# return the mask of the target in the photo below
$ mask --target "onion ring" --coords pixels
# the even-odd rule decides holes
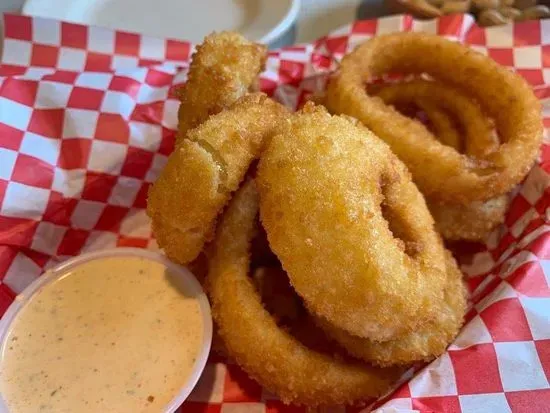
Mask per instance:
[[[181,264],[187,264],[198,256],[205,243],[211,239],[215,228],[216,218],[242,181],[251,162],[259,156],[266,142],[289,115],[287,109],[261,93],[246,95],[234,104],[231,108],[211,117],[204,123],[187,133],[187,139],[182,140],[170,156],[166,165],[155,184],[150,188],[147,211],[152,220],[153,232],[158,242],[169,258]]]
[[[347,332],[332,325],[321,318],[316,318],[316,323],[332,338],[352,355],[356,357],[381,366],[387,366],[397,364],[409,364],[420,361],[429,361],[442,354],[456,336],[463,323],[466,307],[466,290],[462,280],[462,275],[451,253],[447,251],[447,274],[448,280],[444,293],[444,299],[438,306],[439,310],[437,318],[420,327],[418,330],[393,340],[385,342],[377,342],[348,334]]]
[[[402,102],[394,97],[383,99],[385,103],[392,106],[403,115],[413,119],[419,120],[426,125],[427,129],[434,134],[433,139],[436,139],[443,144],[452,147],[459,152],[463,153],[463,136],[456,123],[446,111],[429,101],[418,99],[408,102],[404,98]],[[381,87],[380,90],[386,90]],[[369,87],[367,90],[373,89]]]
[[[213,247],[213,254],[208,277],[209,291],[214,319],[219,327],[218,331],[232,358],[252,377],[287,403],[306,404],[311,406],[343,404],[381,395],[399,376],[400,370],[375,368],[359,363],[346,363],[328,355],[311,350],[278,326],[273,318],[263,306],[260,296],[248,274],[250,245],[255,230],[258,207],[258,198],[254,180],[246,182],[231,201],[221,220]]]
[[[177,92],[181,102],[179,107],[178,116],[179,122],[178,129],[178,141],[184,138],[189,130],[195,128],[211,116],[230,106],[247,93],[257,88],[256,84],[259,73],[263,70],[267,56],[267,46],[250,42],[236,32],[222,32],[208,35],[193,55],[189,69],[187,83]]]
[[[492,123],[482,111],[478,104],[458,89],[440,82],[418,79],[409,82],[397,83],[380,86],[376,89],[376,95],[386,103],[398,106],[415,104],[424,111],[432,124],[435,136],[443,143],[461,152],[463,145],[465,154],[475,157],[487,156],[498,148],[499,143]],[[508,196],[503,195],[484,201],[474,201],[466,204],[442,202],[427,197],[427,203],[436,224],[436,228],[446,240],[484,241],[495,227],[503,222],[508,203]],[[464,138],[457,137],[450,118],[444,111],[453,115],[464,130]]]
[[[427,200],[427,204],[434,219],[436,228],[441,234],[444,239],[454,241],[458,240],[477,241],[484,241],[494,228],[503,223],[509,202],[509,198],[507,194],[485,201],[475,201],[466,205],[460,204],[443,203],[435,201]]]
[[[446,280],[445,254],[441,239],[433,227],[433,220],[421,194],[413,183],[406,168],[384,143],[363,127],[357,126],[349,119],[330,115],[321,107],[309,103],[296,115],[282,134],[275,136],[262,156],[258,168],[258,184],[261,197],[261,219],[271,247],[280,260],[293,286],[310,310],[352,334],[383,341],[412,330],[436,315],[433,303],[441,301]]]
[[[435,35],[420,33],[397,33],[374,37],[343,58],[338,72],[329,82],[325,101],[329,110],[335,113],[343,113],[356,117],[376,134],[386,141],[409,168],[417,185],[426,196],[438,200],[459,203],[467,203],[478,200],[487,200],[505,193],[522,180],[533,164],[542,139],[541,105],[525,80],[487,57],[464,46]],[[433,140],[431,133],[421,124],[402,115],[378,99],[368,96],[364,89],[364,83],[389,72],[404,74],[427,74],[436,79],[467,90],[494,120],[502,143],[496,151],[482,158],[474,158],[460,154],[456,150]]]
[[[376,95],[382,99],[386,104],[417,104],[427,115],[434,125],[434,131],[437,138],[443,143],[454,148],[460,152],[463,145],[466,154],[475,157],[484,157],[498,149],[499,143],[497,137],[493,132],[494,126],[491,121],[483,112],[480,106],[470,97],[466,95],[458,88],[436,81],[428,81],[421,78],[406,82],[389,84],[381,87]],[[444,111],[453,116],[464,132],[464,136],[460,140],[464,144],[457,145],[447,138],[449,131],[448,120],[442,119],[440,111]],[[437,129],[436,124],[447,134]]]

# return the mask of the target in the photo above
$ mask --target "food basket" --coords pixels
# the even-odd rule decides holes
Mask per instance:
[[[81,252],[123,246],[157,249],[145,211],[148,187],[158,175],[174,145],[178,103],[173,90],[184,82],[193,46],[185,42],[162,39],[32,17],[4,15],[5,41],[0,77],[0,313],[4,312],[17,295],[47,268]],[[456,248],[473,300],[462,331],[446,353],[432,363],[409,370],[396,390],[367,408],[383,411],[462,412],[543,412],[550,407],[550,297],[549,278],[550,240],[548,220],[550,201],[550,148],[544,142],[538,162],[515,192],[504,225],[495,230],[485,246],[460,245]],[[457,15],[429,21],[417,21],[408,15],[352,23],[314,42],[271,51],[260,84],[262,90],[294,109],[310,95],[323,90],[329,73],[336,67],[340,58],[370,36],[396,31],[423,31],[436,33],[467,44],[525,77],[543,102],[550,93],[550,20],[532,21],[487,29],[478,28],[469,15]],[[197,387],[180,411],[191,412],[306,412],[305,408],[284,405],[234,365],[213,354]],[[550,112],[544,107],[545,125],[550,125]]]

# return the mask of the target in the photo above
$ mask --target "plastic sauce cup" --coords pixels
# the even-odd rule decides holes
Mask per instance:
[[[187,381],[176,393],[171,400],[160,412],[165,413],[173,412],[184,402],[195,386],[203,371],[210,351],[212,336],[212,320],[209,302],[200,284],[191,272],[169,260],[162,254],[138,248],[117,248],[88,253],[72,258],[49,270],[33,282],[20,294],[16,298],[5,313],[0,321],[0,366],[7,354],[7,345],[6,340],[11,327],[18,314],[30,302],[32,298],[46,287],[84,264],[94,261],[117,257],[140,258],[147,261],[159,263],[185,287],[186,291],[198,300],[203,326],[203,334],[201,346]],[[0,393],[0,413],[10,413],[7,404]],[[147,311],[145,305],[143,311]]]

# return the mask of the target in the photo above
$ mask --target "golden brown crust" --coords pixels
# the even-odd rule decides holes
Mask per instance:
[[[432,125],[435,136],[440,142],[472,157],[482,158],[498,150],[499,144],[497,135],[492,122],[472,98],[453,86],[436,81],[418,79],[408,82],[390,84],[378,87],[375,94],[387,104],[397,105],[414,104],[424,111]],[[457,203],[443,202],[427,198],[427,203],[436,225],[436,229],[440,232],[444,239],[453,240],[484,241],[493,229],[503,222],[508,204],[508,195],[503,195],[484,201],[475,201],[467,203]]]
[[[244,178],[251,162],[259,157],[265,143],[288,117],[288,111],[282,106],[260,93],[245,96],[228,109],[212,117],[202,124],[188,133],[187,139],[182,140],[170,156],[167,164],[158,179],[149,191],[147,213],[152,219],[153,232],[160,246],[172,260],[182,264],[188,263],[196,258],[206,242],[212,238],[215,228],[216,218]]]
[[[441,299],[445,282],[445,257],[441,239],[433,227],[433,220],[421,195],[403,164],[391,152],[388,146],[365,129],[344,118],[330,115],[322,108],[308,104],[302,113],[295,115],[290,125],[282,134],[275,136],[263,155],[258,168],[258,184],[261,197],[261,219],[271,246],[285,269],[293,286],[310,310],[353,334],[378,340],[388,340],[413,329],[434,315],[434,303]]]
[[[489,235],[496,227],[504,222],[505,216],[509,202],[509,195],[503,195],[486,201],[477,201],[467,204],[453,204],[427,200],[428,206],[436,224],[436,228],[441,234],[444,239],[449,240],[485,241]]]
[[[258,198],[254,182],[248,180],[236,194],[223,216],[217,233],[208,277],[209,289],[214,319],[219,327],[219,333],[231,357],[252,377],[287,403],[304,404],[311,406],[346,404],[381,395],[400,374],[400,370],[375,368],[359,363],[348,363],[310,349],[278,326],[273,318],[262,305],[261,298],[248,274],[249,264],[250,243],[255,231]]]
[[[448,282],[445,288],[443,301],[439,303],[437,317],[415,331],[393,340],[385,342],[377,342],[351,335],[320,318],[315,319],[317,323],[326,331],[328,335],[345,348],[352,355],[361,359],[383,366],[399,364],[409,364],[419,361],[429,361],[443,353],[456,336],[463,323],[466,307],[466,290],[462,280],[462,275],[451,253],[447,251],[447,271]]]
[[[342,60],[339,71],[329,82],[325,102],[330,111],[354,116],[389,144],[410,170],[417,185],[427,197],[444,201],[465,203],[493,198],[507,192],[523,178],[532,166],[542,139],[542,124],[540,112],[540,103],[525,80],[487,57],[464,46],[435,35],[420,33],[398,33],[375,37],[360,46]],[[498,150],[481,159],[468,157],[434,140],[423,125],[402,115],[378,99],[368,96],[364,89],[364,83],[387,72],[411,74],[427,73],[436,79],[468,91],[494,120],[502,144]]]
[[[257,86],[258,75],[263,69],[267,55],[267,46],[250,42],[236,32],[222,32],[208,35],[193,55],[186,84],[181,88],[178,94],[181,102],[178,114],[179,123],[178,128],[178,140],[183,139],[189,130],[201,124],[211,116],[230,106],[240,98]]]
[[[465,94],[462,90],[442,82],[419,79],[406,82],[389,84],[381,87],[375,94],[387,104],[417,104],[426,114],[433,126],[435,137],[442,143],[470,156],[477,157],[483,157],[498,149],[499,143],[491,120],[472,97]]]

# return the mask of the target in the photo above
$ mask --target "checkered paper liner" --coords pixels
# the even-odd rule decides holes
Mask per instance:
[[[93,250],[117,246],[130,246],[157,249],[145,211],[147,187],[156,179],[173,147],[178,105],[173,88],[185,82],[192,44],[31,17],[4,15],[5,38],[3,63],[0,67],[0,315],[15,297],[44,270],[71,256]],[[487,245],[475,250],[463,245],[461,263],[473,296],[465,327],[446,353],[414,374],[393,393],[370,407],[385,412],[535,412],[550,411],[550,238],[548,220],[550,201],[550,146],[544,143],[539,160],[520,187],[515,189],[505,223],[493,233]],[[436,33],[467,44],[524,76],[543,101],[550,93],[550,21],[536,21],[482,30],[466,15],[419,22],[406,15],[367,21],[358,21],[312,43],[271,51],[260,83],[263,90],[294,109],[310,94],[323,90],[328,75],[342,55],[373,35],[397,31],[422,31]],[[238,368],[213,355],[195,391],[180,409],[186,412],[306,412],[301,408],[284,405]],[[545,126],[550,126],[550,109],[544,108]],[[336,408],[335,412],[354,411],[358,409]]]

